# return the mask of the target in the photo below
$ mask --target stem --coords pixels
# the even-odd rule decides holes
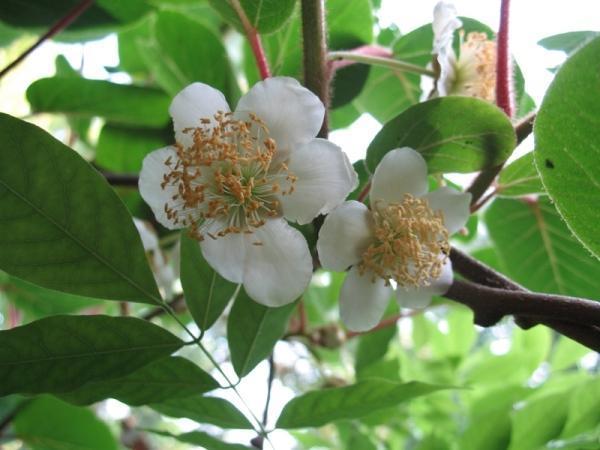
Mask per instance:
[[[263,415],[262,422],[265,427],[267,425],[269,408],[271,396],[272,389],[272,385],[275,377],[275,368],[274,357],[272,353],[268,360],[269,366],[269,374],[267,382],[267,395]]]
[[[69,10],[65,16],[60,19],[45,33],[31,46],[20,55],[0,72],[0,79],[9,72],[27,57],[31,53],[44,42],[68,26],[94,3],[94,0],[83,0],[70,10]]]
[[[362,191],[359,194],[357,198],[357,201],[365,203],[364,202],[364,201],[369,193],[371,186],[371,181],[369,181],[364,187]]]
[[[472,194],[471,207],[477,209],[475,206],[493,182],[502,169],[504,164],[499,165],[482,170],[467,190]],[[536,116],[536,113],[531,113],[515,124],[514,128],[517,139],[516,144],[518,145],[526,139],[531,134]]]
[[[138,175],[130,174],[121,174],[113,173],[97,169],[105,178],[109,184],[113,186],[128,187],[138,187],[138,183],[139,179]]]
[[[352,61],[365,64],[384,67],[395,70],[420,74],[432,77],[435,75],[433,71],[420,66],[399,60],[396,59],[362,54],[352,51],[336,51],[328,53],[328,59],[332,61]]]
[[[323,0],[301,0],[304,76],[304,80],[305,86],[319,97],[325,107],[325,114],[322,126],[316,137],[327,138],[328,134],[328,121],[327,112],[329,105],[329,76],[326,59],[327,49],[327,45],[325,27],[325,19],[324,4]]]
[[[247,38],[252,50],[260,75],[263,80],[270,77],[271,74],[266,56],[258,33],[255,27],[250,22],[244,10],[238,0],[229,0],[229,2],[237,14],[244,29]]]
[[[497,36],[496,95],[496,102],[499,107],[504,110],[508,117],[512,117],[514,113],[514,108],[512,96],[512,76],[511,63],[509,51],[509,18],[510,0],[502,0],[501,5],[499,30]]]

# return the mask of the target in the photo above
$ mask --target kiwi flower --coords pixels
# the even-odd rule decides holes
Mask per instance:
[[[349,270],[340,291],[340,315],[347,327],[353,331],[364,331],[373,327],[380,321],[395,287],[398,301],[402,307],[419,308],[427,306],[434,295],[443,295],[450,286],[453,278],[451,263],[448,256],[450,251],[449,236],[463,227],[468,219],[471,195],[446,187],[428,193],[427,167],[422,155],[407,147],[388,152],[378,165],[373,176],[369,199],[370,207],[356,201],[345,202],[328,215],[320,231],[317,247],[321,263],[324,268],[337,271]]]
[[[304,225],[320,214],[325,214],[340,203],[355,188],[357,177],[346,155],[337,146],[326,140],[315,138],[323,122],[324,106],[318,98],[292,78],[274,77],[258,83],[239,101],[235,111],[231,112],[222,93],[206,84],[194,83],[182,90],[173,100],[169,111],[173,119],[176,144],[150,153],[144,160],[139,182],[140,193],[161,224],[170,229],[186,228],[191,236],[198,240],[204,258],[224,278],[235,283],[242,283],[249,296],[259,303],[273,307],[287,304],[299,297],[309,283],[312,273],[312,260],[305,238],[298,230],[290,226],[286,219]]]

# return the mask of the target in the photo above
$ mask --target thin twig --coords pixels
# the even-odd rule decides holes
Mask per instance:
[[[69,10],[65,16],[60,19],[31,46],[22,53],[13,61],[0,72],[0,79],[9,72],[27,57],[31,53],[47,40],[59,32],[67,27],[94,3],[94,0],[83,0],[70,10]]]
[[[353,51],[336,51],[328,53],[328,59],[332,61],[349,61],[382,67],[398,71],[414,73],[433,77],[435,75],[433,71],[423,67],[410,63],[392,58],[391,58],[361,54]]]
[[[275,376],[275,366],[274,357],[272,353],[268,359],[269,367],[269,373],[267,383],[267,394],[263,413],[262,422],[265,427],[267,426],[268,416],[269,409],[273,383]]]
[[[173,299],[167,304],[170,309],[176,312],[182,312],[185,308],[185,303],[183,295],[179,295]],[[149,321],[153,320],[155,318],[167,313],[164,307],[158,307],[149,311],[140,317],[143,319]]]

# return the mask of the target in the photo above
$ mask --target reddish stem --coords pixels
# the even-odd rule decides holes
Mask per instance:
[[[369,181],[364,187],[362,191],[360,193],[357,198],[357,201],[362,202],[364,202],[365,199],[369,193],[371,186],[371,182]]]
[[[376,45],[364,45],[353,49],[349,52],[355,53],[358,55],[372,56],[384,58],[393,58],[393,53],[390,49]],[[357,63],[355,61],[343,60],[333,60],[335,61],[330,61],[331,69],[335,71],[344,67],[352,65]]]
[[[0,72],[0,78],[1,78],[15,67],[44,42],[68,26],[95,2],[93,0],[84,0],[73,8],[63,17],[58,21],[44,34],[31,46],[20,55]]]
[[[502,0],[501,5],[499,30],[497,36],[497,50],[496,101],[497,105],[510,117],[512,117],[514,110],[512,95],[512,72],[509,48],[509,12],[510,0]]]

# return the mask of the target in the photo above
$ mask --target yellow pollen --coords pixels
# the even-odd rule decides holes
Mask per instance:
[[[189,228],[191,236],[202,241],[205,234],[214,239],[233,233],[250,233],[265,223],[264,218],[280,216],[280,205],[276,195],[292,194],[297,178],[289,170],[285,162],[276,161],[277,146],[264,122],[254,114],[250,114],[247,120],[234,119],[232,113],[219,112],[213,118],[200,118],[201,126],[182,130],[192,138],[192,143],[188,148],[176,143],[177,158],[169,157],[163,162],[168,169],[161,182],[161,189],[174,188],[177,193],[171,197],[171,202],[164,204],[164,210],[169,220]],[[222,229],[204,233],[205,224],[216,221],[226,224]]]
[[[461,44],[460,49],[460,55],[457,62],[456,73],[456,77],[451,90],[450,94],[471,96],[483,99],[491,102],[495,102],[496,68],[496,43],[488,39],[486,33],[470,32]]]
[[[376,276],[384,279],[388,285],[392,279],[401,287],[410,287],[427,286],[434,279],[439,277],[450,250],[448,239],[448,232],[443,223],[442,211],[432,211],[426,199],[416,198],[406,193],[401,203],[382,204],[378,202],[373,206],[374,232],[374,241],[362,255],[362,261],[358,264],[359,273],[372,273],[374,282]]]

